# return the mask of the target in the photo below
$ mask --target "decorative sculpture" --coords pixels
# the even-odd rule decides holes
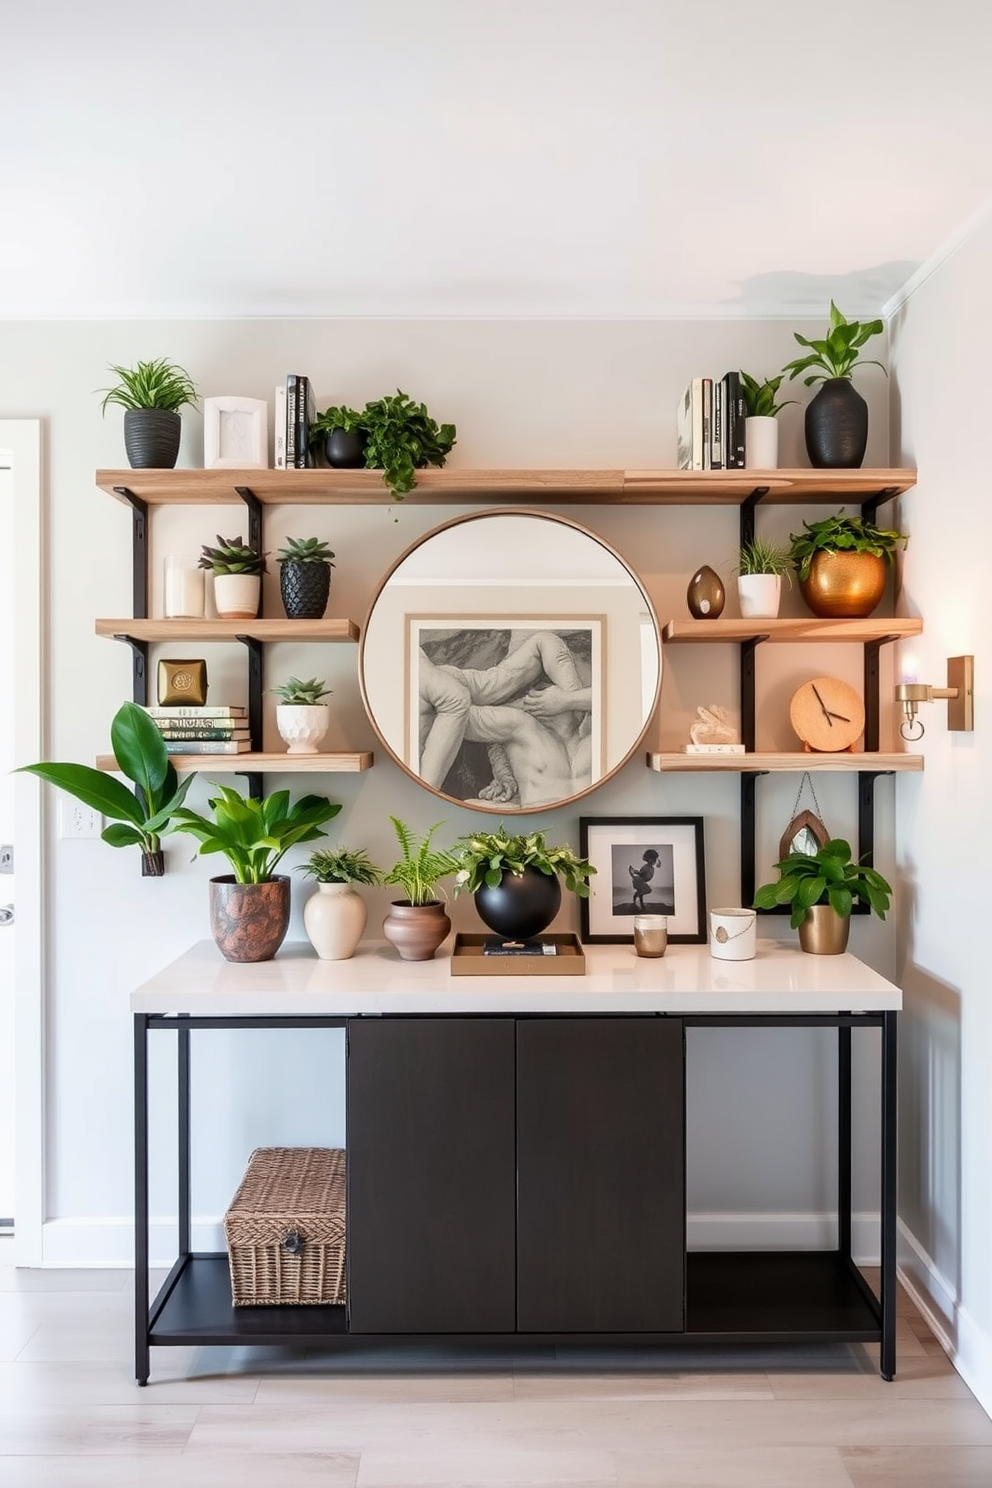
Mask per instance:
[[[712,704],[697,707],[697,719],[690,726],[690,738],[694,746],[730,745],[738,743],[738,731],[730,722],[730,711],[721,705]]]

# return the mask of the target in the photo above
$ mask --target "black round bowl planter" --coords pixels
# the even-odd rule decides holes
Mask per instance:
[[[868,405],[848,378],[832,378],[824,381],[819,390],[807,407],[805,414],[805,439],[808,454],[813,468],[859,468],[864,460],[868,434]]]
[[[289,559],[280,561],[280,593],[287,618],[316,620],[323,618],[327,605],[331,580],[331,566],[325,561],[300,561]]]
[[[346,430],[342,428],[335,428],[328,433],[325,440],[325,457],[328,465],[334,468],[348,469],[363,468],[365,464],[365,449],[367,438],[365,431],[360,429]]]
[[[136,409],[124,411],[124,440],[127,457],[132,469],[171,469],[175,467],[179,453],[181,434],[181,418],[178,412],[162,409]]]
[[[540,934],[554,918],[561,904],[561,886],[557,877],[547,875],[532,867],[526,867],[520,876],[505,871],[501,883],[492,888],[483,885],[475,891],[474,900],[480,918],[486,926],[504,938],[526,940]]]

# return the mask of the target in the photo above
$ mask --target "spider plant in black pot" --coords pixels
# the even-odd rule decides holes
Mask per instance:
[[[139,362],[130,368],[112,364],[109,369],[120,379],[115,385],[103,391],[102,409],[105,414],[108,404],[116,404],[124,409],[124,443],[131,468],[174,468],[178,457],[181,435],[180,409],[187,404],[195,406],[198,393],[189,375],[183,368],[163,358]]]

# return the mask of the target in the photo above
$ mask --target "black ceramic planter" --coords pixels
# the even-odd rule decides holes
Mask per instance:
[[[329,466],[342,469],[363,468],[365,463],[364,454],[367,437],[364,431],[359,429],[347,430],[337,428],[330,431],[325,440],[325,457]]]
[[[331,580],[331,566],[325,562],[302,562],[290,559],[280,562],[280,592],[287,619],[322,619],[327,605]]]
[[[805,439],[808,454],[813,468],[857,468],[861,466],[866,452],[868,432],[868,406],[848,378],[833,378],[825,381],[805,411]]]
[[[124,411],[124,436],[125,450],[132,469],[171,469],[175,467],[179,452],[181,433],[181,419],[178,412],[159,409],[139,409]]]
[[[525,940],[540,934],[553,920],[561,904],[561,888],[559,880],[528,866],[520,876],[505,872],[500,884],[493,888],[483,885],[474,894],[477,912],[485,925],[502,937]]]

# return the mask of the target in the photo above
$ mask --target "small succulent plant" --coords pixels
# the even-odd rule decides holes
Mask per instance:
[[[332,567],[335,555],[326,542],[316,537],[306,538],[291,538],[287,539],[285,547],[279,549],[276,556],[279,562],[327,563]]]
[[[281,698],[284,704],[299,706],[315,706],[331,692],[321,680],[314,678],[303,681],[291,676],[287,683],[270,689],[275,694]]]
[[[267,572],[264,553],[260,553],[245,544],[240,537],[233,539],[226,539],[217,534],[217,548],[204,544],[198,564],[200,568],[212,571],[215,575],[236,574],[262,574]]]

